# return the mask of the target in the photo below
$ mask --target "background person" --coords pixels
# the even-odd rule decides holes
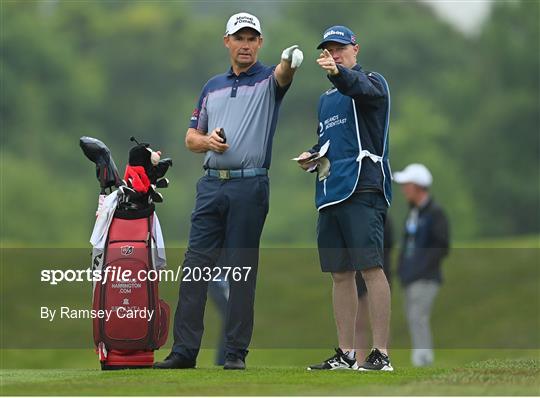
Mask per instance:
[[[437,295],[442,279],[441,267],[442,259],[448,254],[449,242],[449,226],[447,218],[442,208],[432,197],[428,191],[432,183],[432,176],[428,169],[422,164],[410,164],[402,171],[394,173],[394,181],[401,185],[401,189],[410,206],[409,212],[405,224],[402,247],[399,259],[398,274],[405,293],[405,307],[412,343],[412,350],[411,359],[414,366],[427,366],[434,362],[433,344],[430,326],[430,318],[433,303]]]

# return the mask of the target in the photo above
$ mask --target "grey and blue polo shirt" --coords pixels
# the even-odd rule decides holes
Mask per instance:
[[[204,168],[219,169],[269,168],[271,159],[272,143],[276,127],[279,108],[288,87],[280,87],[274,76],[275,65],[270,67],[257,62],[245,72],[235,75],[231,67],[227,73],[215,76],[208,81],[203,89],[197,105],[192,115],[189,127],[207,133],[221,126],[225,132],[229,149],[221,154],[211,151],[207,152],[204,161]]]

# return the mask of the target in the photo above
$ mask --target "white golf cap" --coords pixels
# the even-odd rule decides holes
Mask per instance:
[[[433,180],[432,175],[425,165],[419,164],[414,163],[407,166],[404,170],[394,173],[394,181],[400,184],[411,183],[424,187],[428,187],[431,186]]]
[[[226,25],[225,36],[234,34],[238,31],[243,28],[249,28],[253,29],[262,35],[262,32],[259,20],[256,16],[243,12],[234,15],[230,17]]]

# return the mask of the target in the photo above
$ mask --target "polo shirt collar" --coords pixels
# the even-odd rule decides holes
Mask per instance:
[[[262,67],[261,63],[258,61],[252,65],[246,72],[242,72],[241,74],[243,73],[249,76],[252,76],[259,72]],[[236,76],[231,66],[228,71],[227,74],[228,77],[232,77]]]

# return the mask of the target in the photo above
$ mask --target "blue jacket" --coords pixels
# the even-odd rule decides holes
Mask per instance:
[[[383,76],[375,72],[364,72],[358,64],[351,69],[338,65],[339,74],[335,76],[327,76],[334,86],[320,97],[318,111],[319,126],[317,132],[319,141],[310,151],[317,152],[329,142],[328,150],[325,156],[330,161],[330,172],[327,178],[316,180],[316,206],[318,210],[344,201],[355,192],[363,189],[378,190],[384,193],[388,206],[391,202],[391,174],[389,160],[389,144],[388,140],[390,107],[390,94],[388,85]]]
[[[415,210],[411,209],[404,230],[402,249],[399,259],[398,273],[401,283],[405,286],[420,279],[427,280],[431,280],[442,283],[441,263],[443,258],[448,254],[449,246],[449,226],[447,218],[443,210],[433,199],[429,199],[425,206]],[[410,217],[413,210],[418,212],[416,217]]]

